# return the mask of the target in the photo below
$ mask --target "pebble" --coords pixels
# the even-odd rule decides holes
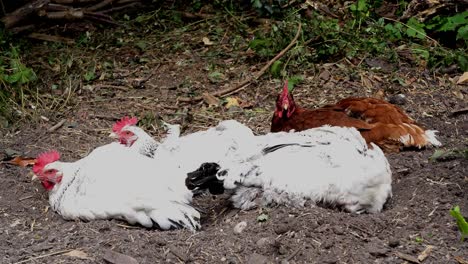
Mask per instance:
[[[290,226],[287,224],[279,224],[274,227],[274,232],[279,235],[282,234],[283,234],[289,231],[290,230]]]
[[[389,97],[388,101],[393,104],[399,105],[403,105],[406,104],[407,100],[405,95],[403,94],[397,94]]]
[[[330,240],[327,240],[323,242],[321,246],[322,247],[325,249],[329,249],[333,247],[334,243]]]
[[[250,255],[247,260],[247,264],[265,264],[270,263],[267,257],[256,253],[254,253]]]
[[[368,244],[367,249],[370,255],[371,254],[372,256],[379,257],[386,256],[389,251],[390,250],[381,245],[376,244],[373,242],[372,242]]]
[[[234,230],[234,233],[238,234],[242,233],[247,226],[247,222],[243,221],[242,221],[235,225],[233,232]]]
[[[396,239],[393,239],[389,241],[388,245],[393,248],[398,247],[400,245],[400,241]]]
[[[334,226],[333,228],[333,232],[337,235],[343,235],[344,233],[344,231],[342,227],[338,226]]]
[[[274,243],[274,239],[269,237],[263,237],[265,238],[260,238],[256,243],[257,247],[262,248],[266,246],[273,245]]]

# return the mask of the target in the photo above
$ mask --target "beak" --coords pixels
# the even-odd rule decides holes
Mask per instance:
[[[117,139],[119,138],[117,134],[113,132],[112,131],[109,135],[110,138]]]
[[[289,105],[287,104],[283,104],[283,110],[288,110]]]
[[[40,180],[39,179],[39,177],[35,174],[34,173],[31,179],[31,182],[36,181]]]

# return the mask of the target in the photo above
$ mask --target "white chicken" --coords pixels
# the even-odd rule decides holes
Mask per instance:
[[[137,155],[118,143],[112,143],[95,149],[86,157],[74,162],[61,162],[59,153],[55,151],[47,152],[39,155],[33,171],[41,181],[45,189],[49,191],[49,202],[52,209],[66,219],[80,219],[84,220],[107,219],[121,219],[133,224],[138,223],[147,228],[158,227],[164,230],[172,228],[186,228],[192,230],[200,229],[199,219],[201,214],[190,205],[192,195],[182,183],[164,175],[178,173],[172,164],[155,162],[156,161],[141,155]]]
[[[249,209],[257,206],[258,197],[262,205],[281,204],[302,207],[307,200],[317,203],[329,204],[344,207],[347,211],[355,213],[367,212],[372,213],[380,212],[385,202],[391,195],[391,172],[388,162],[380,148],[372,143],[372,150],[367,145],[365,141],[355,128],[333,127],[321,127],[298,132],[289,132],[272,133],[262,136],[256,136],[254,141],[245,141],[239,144],[240,148],[235,153],[219,163],[205,163],[197,170],[188,174],[186,184],[189,189],[214,189],[217,194],[221,185],[228,190],[234,190],[231,200],[236,208]]]

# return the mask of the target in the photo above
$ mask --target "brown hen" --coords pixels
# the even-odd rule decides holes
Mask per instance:
[[[344,99],[333,105],[327,105],[321,108],[312,110],[302,108],[296,105],[292,95],[288,92],[288,84],[286,80],[282,93],[277,96],[276,107],[272,120],[271,131],[274,132],[295,130],[300,131],[325,125],[351,127],[355,127],[361,134],[367,143],[373,142],[378,145],[387,152],[397,152],[403,147],[412,147],[421,148],[429,145],[440,146],[441,144],[436,138],[434,130],[426,130],[419,125],[400,108],[383,100],[372,98],[350,98]]]

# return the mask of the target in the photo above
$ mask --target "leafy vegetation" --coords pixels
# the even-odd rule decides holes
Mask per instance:
[[[75,80],[89,86],[111,74],[111,69],[116,62],[111,60],[102,63],[95,58],[83,58],[72,53],[74,48],[92,50],[96,53],[109,48],[120,48],[137,49],[143,56],[135,56],[131,63],[146,64],[151,60],[143,55],[159,45],[170,45],[172,52],[186,52],[201,45],[213,47],[207,50],[203,58],[208,61],[226,55],[221,46],[232,48],[228,53],[248,53],[247,59],[266,61],[271,59],[287,46],[295,36],[299,23],[303,26],[296,44],[269,68],[269,72],[273,78],[287,78],[292,69],[309,69],[316,63],[325,63],[347,60],[359,66],[365,58],[376,57],[395,64],[404,64],[437,70],[450,67],[460,71],[468,71],[467,45],[468,41],[468,11],[437,14],[424,20],[415,18],[404,19],[385,18],[376,11],[386,2],[381,0],[357,0],[352,3],[343,4],[339,2],[332,5],[325,1],[317,4],[329,6],[330,10],[326,12],[306,1],[266,0],[250,0],[236,1],[218,0],[214,1],[192,0],[190,6],[184,1],[175,1],[172,6],[161,6],[147,13],[124,14],[116,19],[127,26],[114,29],[112,33],[86,31],[74,36],[75,46],[71,47],[60,43],[48,43],[53,48],[46,59],[36,58],[34,65],[44,65],[47,71],[53,68],[53,80],[47,80],[45,89],[62,95],[70,84],[76,89]],[[37,104],[43,103],[36,89],[30,89],[37,79],[35,71],[40,73],[42,69],[33,69],[24,62],[24,47],[19,40],[11,41],[8,35],[0,30],[0,113],[5,116],[13,104],[20,112],[27,104],[28,97]],[[207,71],[207,78],[214,83],[222,82],[227,78],[223,68],[215,66]],[[207,33],[203,36],[194,35],[194,41],[180,41],[182,36],[200,31],[201,27]],[[400,0],[394,17],[400,17],[407,8],[408,1]],[[64,103],[56,98],[51,98],[53,108]],[[192,17],[184,17],[191,12]],[[291,90],[294,82],[290,81]],[[203,42],[197,41],[203,37]],[[181,61],[177,63],[191,63]]]
[[[18,103],[22,105],[24,104],[25,85],[32,82],[37,79],[35,72],[24,64],[21,59],[20,52],[20,45],[13,45],[9,44],[10,37],[4,32],[0,30],[0,99],[0,116],[8,117],[11,113],[9,105],[12,103],[16,104]],[[8,118],[4,119],[8,121]]]
[[[465,238],[468,238],[468,223],[462,215],[461,216],[460,207],[458,206],[456,206],[450,210],[450,214],[455,218],[456,222],[461,234],[461,241],[464,241]]]
[[[345,59],[364,58],[368,56],[378,56],[393,62],[403,61],[418,66],[427,66],[435,69],[457,64],[461,71],[468,71],[468,45],[468,11],[445,16],[437,15],[423,22],[413,17],[404,22],[380,16],[375,12],[383,3],[383,1],[373,0],[359,0],[349,6],[342,17],[337,18],[305,7],[292,7],[276,16],[284,21],[274,23],[268,32],[257,32],[255,39],[251,41],[249,47],[262,57],[270,57],[286,46],[294,31],[293,26],[299,23],[303,23],[303,40],[290,53],[296,52],[296,59],[306,59],[310,62],[327,62]],[[258,7],[265,8],[269,1],[251,1],[260,14],[265,14]],[[273,65],[274,67],[271,72],[275,77],[279,74],[278,65]],[[397,13],[402,11],[407,3],[401,0],[400,9]],[[307,17],[300,14],[306,13]],[[277,6],[272,4],[271,8]]]

